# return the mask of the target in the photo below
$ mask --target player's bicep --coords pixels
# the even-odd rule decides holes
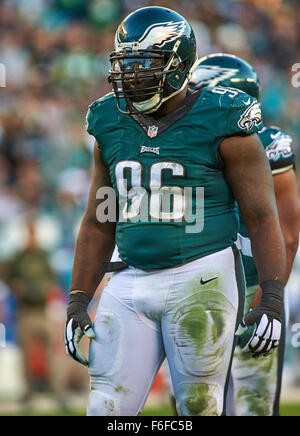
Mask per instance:
[[[111,182],[108,168],[105,164],[103,159],[102,154],[98,146],[97,142],[95,142],[94,149],[94,161],[92,177],[87,207],[86,208],[85,216],[89,218],[89,220],[96,220],[96,211],[99,204],[99,194],[98,196],[99,189],[108,187],[111,188]]]
[[[237,202],[241,213],[247,225],[250,220],[256,220],[265,216],[273,214],[276,206],[272,176],[269,164],[259,137],[255,134],[247,136],[238,136],[226,138],[220,145],[220,152],[224,162],[225,175]]]

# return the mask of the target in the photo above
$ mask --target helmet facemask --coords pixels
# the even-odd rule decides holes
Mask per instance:
[[[181,40],[177,40],[172,50],[162,50],[154,47],[150,50],[144,50],[138,49],[138,43],[133,43],[130,48],[125,42],[124,47],[120,47],[110,55],[111,67],[109,80],[112,84],[115,95],[117,99],[118,109],[124,113],[140,113],[149,114],[155,111],[167,100],[181,91],[187,83],[187,79],[188,74],[185,70],[185,61],[178,56],[177,51]],[[126,109],[121,109],[120,98],[124,98],[126,102]],[[178,82],[178,90],[174,84],[174,76]],[[169,80],[172,76],[173,83],[170,85]]]

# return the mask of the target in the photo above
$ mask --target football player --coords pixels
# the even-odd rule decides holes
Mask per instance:
[[[283,284],[286,272],[284,244],[277,213],[270,168],[257,134],[262,127],[260,107],[254,98],[238,90],[217,87],[191,93],[186,86],[197,61],[194,32],[186,19],[174,11],[160,7],[147,7],[135,11],[125,18],[117,29],[109,79],[114,91],[93,103],[87,113],[87,131],[95,137],[94,170],[88,203],[77,241],[73,268],[65,334],[67,352],[74,359],[89,366],[91,384],[87,415],[136,415],[141,412],[156,374],[166,356],[169,364],[179,415],[222,415],[224,399],[224,388],[229,371],[234,339],[243,311],[243,272],[239,251],[235,246],[239,225],[235,198],[248,227],[262,290],[261,304],[244,318],[247,325],[256,325],[252,352],[260,354],[277,347],[280,335],[283,300]],[[114,268],[114,273],[102,294],[93,327],[88,312],[88,306],[110,260],[116,242],[122,260]],[[84,333],[91,339],[89,361],[81,354],[78,345]],[[119,209],[114,213],[115,198]]]
[[[282,329],[282,335],[279,348],[273,353],[263,359],[252,359],[246,348],[242,351],[249,341],[253,329],[249,328],[239,339],[238,345],[235,351],[233,362],[232,373],[234,388],[234,409],[230,403],[229,409],[234,411],[239,416],[247,415],[258,416],[264,416],[279,415],[279,403],[284,356],[285,340],[285,329]],[[288,280],[296,253],[299,241],[300,219],[300,204],[295,171],[295,158],[292,146],[292,138],[279,127],[265,127],[258,132],[271,167],[281,228],[284,236],[287,260],[287,269],[284,284]],[[258,100],[260,95],[260,86],[258,77],[252,66],[244,60],[233,55],[225,54],[214,54],[201,59],[197,68],[191,80],[190,85],[193,89],[199,89],[205,86],[221,86],[235,88],[244,91]],[[243,255],[242,256],[247,286],[245,311],[255,307],[261,302],[261,292],[257,271],[253,257],[246,225],[241,215],[241,222],[239,238]],[[286,309],[285,314],[285,325],[287,323]]]

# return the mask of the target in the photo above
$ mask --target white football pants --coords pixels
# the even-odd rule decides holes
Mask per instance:
[[[224,387],[227,379],[232,356],[234,335],[243,311],[243,287],[244,279],[239,252],[229,248],[179,267],[147,272],[132,267],[113,274],[101,297],[94,324],[96,339],[91,341],[89,354],[90,394],[87,412],[89,416],[134,416],[141,413],[156,375],[166,355],[169,364],[179,415],[189,416],[196,415],[221,415],[223,410],[224,396]]]

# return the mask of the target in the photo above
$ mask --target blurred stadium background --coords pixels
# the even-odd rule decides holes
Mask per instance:
[[[83,414],[88,390],[88,372],[65,356],[63,337],[65,310],[73,257],[74,243],[87,198],[93,142],[84,129],[86,109],[91,102],[110,91],[106,78],[109,66],[108,55],[111,50],[116,26],[125,15],[136,8],[151,5],[165,6],[182,13],[191,23],[197,36],[199,56],[222,51],[236,54],[247,59],[258,71],[263,89],[262,106],[266,124],[277,125],[287,130],[293,137],[298,163],[300,158],[297,149],[300,137],[300,88],[292,87],[293,65],[300,63],[300,2],[296,0],[162,0],[158,2],[141,0],[0,0],[0,63],[6,67],[6,87],[0,88],[0,363],[0,414]],[[300,252],[290,282],[291,315],[282,396],[282,414],[300,415],[300,339],[296,334],[300,327]],[[164,377],[160,373],[150,394],[145,413],[158,416],[171,414]]]

